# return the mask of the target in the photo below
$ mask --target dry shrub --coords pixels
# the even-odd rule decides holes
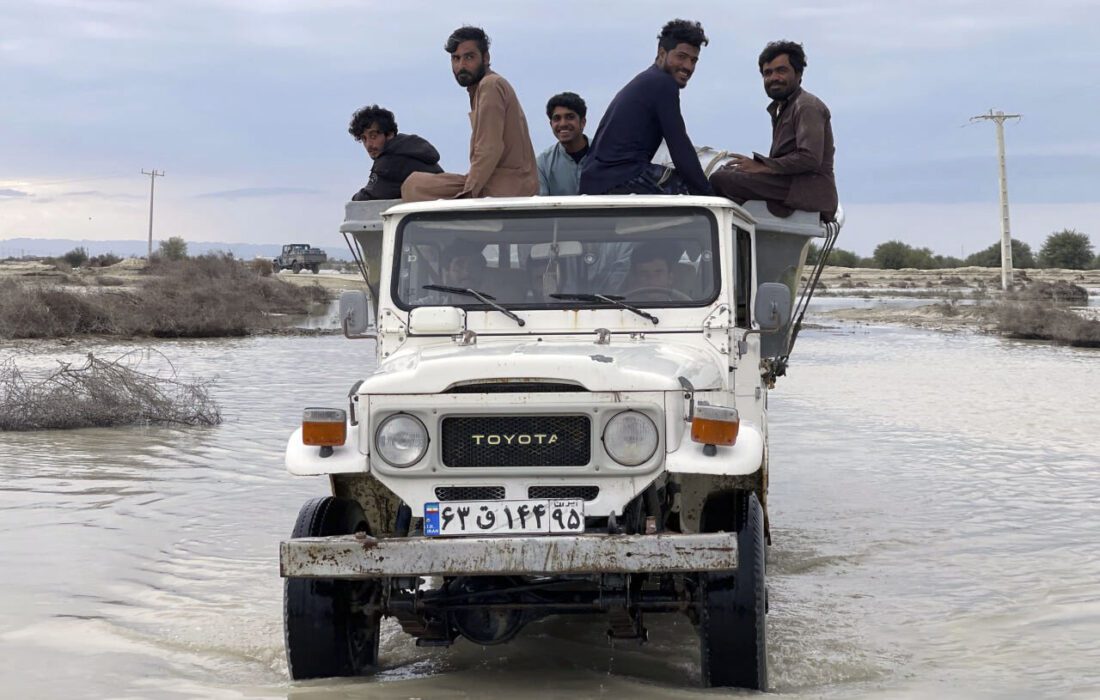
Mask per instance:
[[[100,286],[112,287],[125,286],[127,281],[121,278],[107,275],[100,275],[95,277],[96,283]]]
[[[10,338],[49,338],[85,334],[113,334],[118,332],[110,302],[105,295],[84,294],[61,290],[55,287],[21,283],[14,280],[0,281],[0,336]]]
[[[1019,290],[1012,293],[1010,298],[1020,301],[1066,303],[1083,305],[1088,303],[1088,293],[1085,288],[1062,280],[1052,282],[1040,281],[1031,283]]]
[[[269,328],[277,324],[267,317],[271,314],[307,314],[315,304],[327,301],[327,293],[318,286],[300,287],[277,279],[261,277],[240,262],[227,255],[205,255],[179,261],[161,261],[157,266],[160,276],[143,281],[140,292],[145,302],[143,309],[149,334],[161,337],[209,337],[243,335],[251,331]]]
[[[88,334],[169,337],[212,337],[237,336],[278,327],[284,323],[272,314],[305,314],[328,301],[328,293],[318,285],[301,287],[270,277],[262,277],[237,260],[225,255],[209,255],[177,261],[160,260],[151,265],[158,276],[141,279],[137,292],[106,291],[95,294],[77,294],[54,287],[32,286],[13,281],[0,283],[0,338],[44,338]]]
[[[962,297],[958,293],[947,294],[947,298],[931,306],[944,317],[952,318],[958,316],[960,312],[959,303]]]
[[[98,359],[90,353],[82,367],[64,363],[43,379],[28,380],[11,359],[0,364],[0,430],[18,431],[150,424],[167,425],[215,425],[221,422],[220,410],[209,396],[207,382],[182,382],[173,367],[165,373],[147,373],[139,370],[143,354],[129,353],[113,361]]]
[[[1002,334],[1012,338],[1046,340],[1081,347],[1091,347],[1100,348],[1100,321],[1088,319],[1049,303],[1017,303],[1001,303],[996,310],[997,330]]]
[[[263,258],[256,258],[249,262],[249,266],[252,271],[263,277],[270,277],[273,273],[273,263],[271,260]]]

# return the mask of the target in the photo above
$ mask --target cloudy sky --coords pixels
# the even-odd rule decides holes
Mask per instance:
[[[968,118],[993,108],[1025,115],[1006,126],[1013,235],[1038,247],[1049,232],[1069,227],[1088,232],[1100,248],[1100,29],[1100,2],[1093,0],[829,0],[658,2],[643,0],[430,2],[426,0],[192,0],[187,2],[111,0],[33,0],[0,4],[0,238],[143,239],[147,233],[149,179],[139,171],[155,168],[168,174],[156,180],[156,239],[177,235],[193,241],[278,242],[294,238],[335,245],[343,202],[365,182],[371,162],[345,131],[351,112],[374,101],[395,111],[402,131],[422,134],[440,149],[446,169],[465,172],[469,129],[465,92],[455,84],[442,43],[455,26],[480,23],[492,36],[492,66],[512,83],[522,100],[538,151],[552,142],[543,107],[548,96],[565,89],[578,92],[589,102],[589,134],[616,90],[653,59],[658,28],[673,15],[702,20],[711,41],[681,102],[694,143],[739,151],[767,150],[770,134],[755,57],[767,39],[788,38],[804,42],[810,60],[803,84],[830,105],[836,139],[838,184],[849,219],[839,245],[867,255],[881,241],[897,238],[950,255],[975,252],[999,239],[994,127],[989,122],[967,126]]]

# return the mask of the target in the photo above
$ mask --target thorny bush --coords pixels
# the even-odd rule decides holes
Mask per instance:
[[[89,353],[83,365],[64,363],[43,378],[26,378],[12,358],[0,364],[0,430],[17,431],[134,425],[207,426],[219,424],[222,420],[219,408],[208,394],[208,381],[186,382],[181,380],[169,362],[167,370],[152,373],[141,371],[140,366],[148,352],[133,352],[111,361],[100,359]]]

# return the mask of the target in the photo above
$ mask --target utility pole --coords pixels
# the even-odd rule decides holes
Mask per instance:
[[[1013,282],[1013,270],[1007,187],[1006,164],[1003,124],[1007,119],[1020,119],[1022,115],[1016,114],[1007,115],[999,110],[995,112],[991,109],[988,114],[971,117],[970,122],[981,120],[993,121],[996,125],[999,166],[999,175],[1002,243],[1002,289],[1006,291],[1012,288]]]
[[[142,174],[150,176],[150,193],[149,216],[148,251],[147,260],[151,259],[152,251],[153,219],[153,210],[155,182],[155,177],[162,177],[166,174],[163,171],[159,172],[154,169],[150,171],[141,170]]]

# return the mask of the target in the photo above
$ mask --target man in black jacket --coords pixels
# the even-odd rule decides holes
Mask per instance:
[[[393,113],[376,105],[371,105],[354,112],[348,131],[356,140],[362,143],[370,157],[374,162],[367,185],[351,197],[353,201],[384,199],[401,199],[401,185],[412,172],[443,173],[438,163],[440,157],[438,151],[426,140],[416,135],[399,133]]]
[[[686,87],[696,68],[701,48],[709,42],[701,24],[676,18],[662,28],[655,62],[620,90],[603,115],[582,168],[580,183],[580,194],[620,194],[633,193],[710,195],[712,191],[687,132],[681,112],[679,91]],[[670,173],[662,166],[650,163],[663,139],[666,143],[676,170]]]

